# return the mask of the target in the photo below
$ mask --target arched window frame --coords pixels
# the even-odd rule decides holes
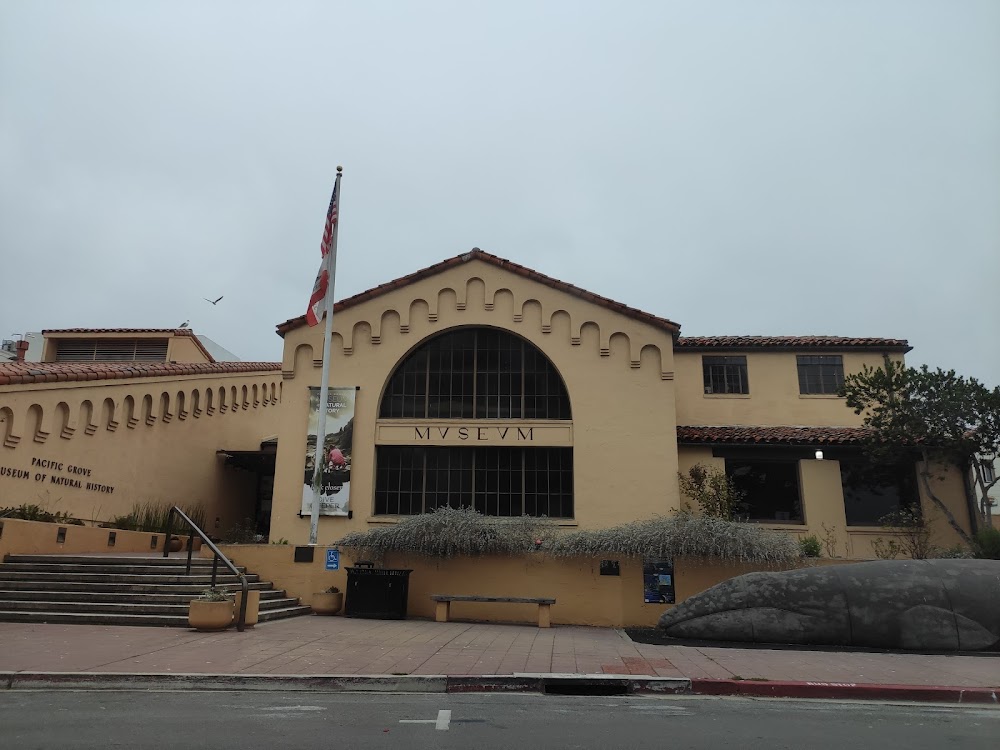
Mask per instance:
[[[571,420],[570,400],[562,377],[545,354],[531,342],[506,330],[487,327],[463,327],[446,331],[425,340],[399,363],[388,381],[380,403],[380,419],[518,419]]]

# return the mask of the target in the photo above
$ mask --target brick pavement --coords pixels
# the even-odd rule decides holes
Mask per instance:
[[[520,673],[623,674],[694,678],[726,678],[970,687],[1000,687],[1000,656],[898,654],[667,646],[635,643],[614,629],[563,626],[549,629],[517,625],[368,620],[312,616],[261,624],[245,632],[199,633],[182,629],[15,623],[0,623],[0,671],[116,672],[307,675],[326,674],[498,675]]]

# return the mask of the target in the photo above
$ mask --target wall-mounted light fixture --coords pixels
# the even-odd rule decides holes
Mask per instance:
[[[816,450],[815,453],[815,459],[818,460],[823,460],[824,458],[824,454],[822,450]]]

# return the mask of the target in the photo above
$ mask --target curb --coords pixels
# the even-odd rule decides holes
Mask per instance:
[[[525,692],[571,694],[691,694],[691,681],[686,679],[638,676],[547,674],[487,675],[483,676],[447,675],[247,675],[141,673],[55,672],[0,672],[0,690],[115,690],[279,691],[424,693]]]
[[[843,683],[670,678],[639,675],[525,673],[509,675],[331,675],[209,674],[61,672],[0,672],[0,690],[68,690],[277,691],[411,693],[491,693],[512,692],[569,695],[689,695],[922,702],[1000,705],[1000,688]]]
[[[692,679],[691,692],[696,695],[831,699],[927,702],[1000,705],[1000,688],[907,685],[818,682],[763,681],[712,679]]]

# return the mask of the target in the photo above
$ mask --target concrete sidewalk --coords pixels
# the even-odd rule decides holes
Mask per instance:
[[[1000,687],[1000,657],[982,656],[896,654],[643,645],[612,629],[563,626],[549,629],[518,625],[443,623],[418,620],[390,621],[311,616],[258,625],[241,634],[233,630],[211,634],[165,628],[0,623],[0,672],[59,672],[248,675],[506,675],[529,673],[636,675],[694,679],[840,683],[905,686]]]

